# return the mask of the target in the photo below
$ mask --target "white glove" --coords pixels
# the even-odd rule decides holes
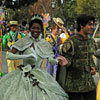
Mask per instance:
[[[37,60],[37,56],[33,54],[25,55],[14,54],[10,52],[9,51],[6,55],[6,58],[10,60],[25,59],[31,57],[35,58],[35,60]]]
[[[57,62],[58,64],[58,59],[54,59],[53,57],[49,57],[48,59],[49,63],[52,63],[50,64],[55,65]]]

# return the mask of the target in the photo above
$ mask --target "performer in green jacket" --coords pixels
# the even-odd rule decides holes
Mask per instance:
[[[4,50],[7,44],[7,49],[10,50],[11,49],[13,44],[18,40],[23,37],[24,37],[24,34],[17,31],[18,22],[16,21],[10,21],[9,24],[10,31],[6,34],[3,36],[3,40],[2,45]],[[16,69],[16,68],[21,62],[21,60],[7,60],[8,66],[8,72],[10,72]]]
[[[66,71],[66,75],[62,72],[58,72],[61,73],[61,76],[60,76],[57,81],[62,85],[61,83],[61,79],[59,79],[60,78],[64,78],[64,75],[65,77],[65,78],[62,83],[63,83],[63,86],[66,92],[69,96],[69,100],[80,100],[81,96],[82,98],[83,96],[84,100],[96,100],[96,86],[93,78],[92,75],[96,73],[96,66],[93,60],[93,56],[96,49],[96,45],[94,39],[89,35],[91,34],[93,30],[93,26],[95,21],[95,19],[94,17],[90,15],[83,14],[79,16],[77,20],[77,29],[78,33],[75,35],[71,37],[67,40],[64,43],[61,50],[61,54],[67,59],[68,63],[65,67],[66,67],[66,69],[62,71]],[[59,74],[57,75],[59,76]]]

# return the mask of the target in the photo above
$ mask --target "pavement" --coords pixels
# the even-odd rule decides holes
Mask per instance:
[[[8,73],[8,69],[6,57],[6,51],[2,51],[2,72],[4,73]]]

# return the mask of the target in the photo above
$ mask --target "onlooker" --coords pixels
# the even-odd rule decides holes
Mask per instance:
[[[96,100],[96,86],[93,78],[92,75],[96,73],[96,66],[93,60],[93,55],[96,49],[95,41],[94,41],[92,37],[88,37],[88,35],[92,34],[93,27],[95,20],[95,18],[93,16],[84,14],[81,14],[77,19],[77,29],[78,33],[75,35],[71,37],[67,40],[64,43],[61,50],[61,55],[62,55],[67,58],[68,64],[66,66],[66,74],[64,75],[62,71],[61,76],[64,77],[65,75],[65,80],[63,80],[65,83],[63,88],[65,89],[66,93],[68,93],[69,97],[69,100],[80,100],[81,96],[82,98],[83,96],[84,100]],[[59,80],[60,80],[58,77],[58,81],[60,84]],[[59,74],[58,75],[59,77]]]
[[[17,31],[18,22],[16,21],[10,21],[8,27],[9,25],[10,31],[8,33],[3,36],[3,40],[2,45],[4,50],[7,44],[7,49],[10,50],[11,49],[13,44],[18,40],[23,37],[24,37],[24,34],[21,33]],[[21,62],[21,60],[7,60],[8,66],[8,72],[10,72],[16,69],[16,68]]]

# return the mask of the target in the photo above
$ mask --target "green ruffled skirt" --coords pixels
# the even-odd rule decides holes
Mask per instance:
[[[11,72],[4,76],[3,77],[0,81],[0,100],[68,100],[68,96],[60,86],[55,80],[52,76],[50,76],[47,72],[40,69],[32,69],[30,72],[26,73],[25,73],[18,68],[18,69],[14,70],[16,71]]]

